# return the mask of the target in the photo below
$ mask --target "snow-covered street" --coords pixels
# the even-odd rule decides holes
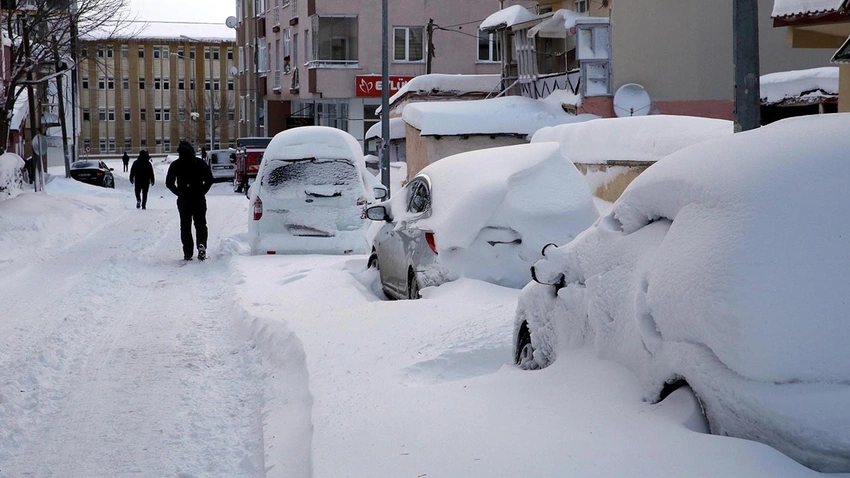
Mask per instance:
[[[183,263],[174,198],[163,188],[165,164],[156,162],[157,180],[145,211],[136,210],[131,188],[117,161],[115,191],[66,180],[58,169],[44,194],[27,193],[0,203],[0,478],[176,477],[180,478],[259,477],[493,477],[632,476],[797,477],[818,475],[773,449],[755,442],[706,434],[697,402],[682,388],[660,404],[643,403],[635,377],[623,366],[596,358],[592,350],[573,350],[542,371],[524,372],[512,365],[511,335],[518,291],[467,279],[424,290],[420,301],[385,301],[375,271],[366,268],[366,256],[248,256],[246,199],[224,183],[216,184],[208,197],[210,261]]]

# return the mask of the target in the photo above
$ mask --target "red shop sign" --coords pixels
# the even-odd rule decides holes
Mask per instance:
[[[382,79],[381,75],[357,75],[355,78],[356,97],[380,97],[382,93]],[[389,95],[392,96],[408,82],[414,77],[412,76],[401,76],[391,75],[389,78]]]

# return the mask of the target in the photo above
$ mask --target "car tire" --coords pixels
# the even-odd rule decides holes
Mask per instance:
[[[534,349],[530,333],[527,322],[523,322],[520,328],[517,338],[515,357],[515,363],[520,369],[527,370],[535,370],[540,368],[540,366],[534,358]]]
[[[415,300],[421,298],[420,291],[420,287],[417,280],[416,275],[411,267],[408,274],[407,299],[410,300]]]
[[[367,268],[373,268],[373,267],[378,270],[380,270],[377,254],[375,249],[373,247],[373,249],[368,259],[367,264]]]

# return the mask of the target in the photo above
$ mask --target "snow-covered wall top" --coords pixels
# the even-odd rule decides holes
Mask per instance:
[[[774,0],[774,5],[772,17],[779,17],[795,15],[822,12],[838,10],[847,0]]]
[[[574,115],[566,113],[559,102],[547,99],[539,100],[516,96],[479,100],[440,102],[420,102],[407,105],[402,116],[405,122],[420,130],[423,136],[442,135],[489,134],[510,134],[531,135],[541,128],[598,118],[594,115]]]
[[[219,25],[184,23],[146,23],[137,34],[133,35],[135,30],[116,35],[116,38],[126,38],[130,37],[136,40],[157,39],[180,39],[181,35],[204,41],[236,41],[236,30],[230,28],[223,24]],[[101,40],[106,38],[109,32],[105,32],[101,35],[95,32],[87,36],[83,40]]]
[[[762,75],[760,79],[760,94],[762,101],[771,104],[779,103],[785,99],[801,97],[806,93],[812,96],[838,95],[839,89],[839,67],[823,67],[819,68],[781,72]]]
[[[733,122],[726,120],[684,116],[662,115],[599,119],[591,122],[576,124],[568,124],[540,129],[532,138],[532,143],[555,141],[560,143],[562,153],[575,163],[590,164],[600,164],[610,161],[624,161],[653,162],[683,148],[703,141],[733,134]]]
[[[498,11],[491,15],[482,22],[479,27],[480,30],[489,30],[507,28],[517,24],[526,22],[537,18],[537,16],[525,8],[519,5],[514,5]]]
[[[500,75],[469,75],[429,74],[415,77],[398,90],[388,101],[391,105],[408,93],[453,93],[457,94],[474,93],[488,93],[497,89],[501,79]]]
[[[401,118],[390,118],[390,140],[405,139],[405,121]],[[382,123],[379,122],[369,128],[364,137],[365,141],[374,138],[380,138],[382,135]]]

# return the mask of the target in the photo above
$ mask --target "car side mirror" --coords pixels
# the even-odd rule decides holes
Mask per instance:
[[[546,255],[547,250],[548,250],[552,247],[556,248],[558,247],[557,244],[553,243],[548,243],[543,247],[541,251],[541,255],[545,257]]]
[[[110,171],[114,171],[114,168],[110,167],[109,169]]]
[[[371,220],[376,221],[383,221],[390,222],[391,219],[385,206],[377,205],[378,206],[373,206],[366,209],[366,217]]]
[[[387,196],[387,190],[384,188],[374,187],[376,188],[373,188],[374,197],[379,200],[384,200]]]

